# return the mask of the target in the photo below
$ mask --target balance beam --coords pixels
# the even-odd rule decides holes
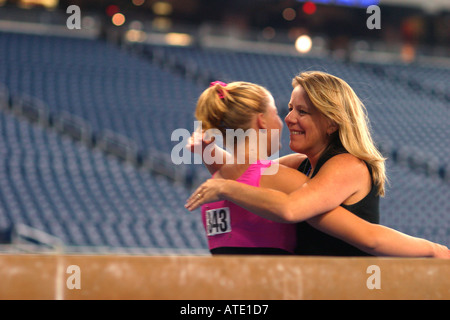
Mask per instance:
[[[450,299],[450,260],[419,258],[363,258],[256,256],[164,256],[88,255],[0,254],[0,299],[42,300],[105,299],[193,300],[274,300],[355,299],[360,300],[371,299]]]

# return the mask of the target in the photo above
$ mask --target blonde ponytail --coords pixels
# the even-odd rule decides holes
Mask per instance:
[[[248,129],[252,115],[265,112],[268,101],[269,92],[263,87],[256,84],[245,82],[233,82],[226,84],[219,82],[213,82],[200,96],[198,100],[195,115],[196,119],[202,122],[202,126],[204,130],[213,129],[219,129],[224,135],[226,129]]]

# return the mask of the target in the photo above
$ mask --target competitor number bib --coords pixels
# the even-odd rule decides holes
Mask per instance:
[[[206,211],[206,220],[207,232],[208,236],[213,236],[219,234],[231,232],[230,210],[227,206],[223,208],[219,208]]]

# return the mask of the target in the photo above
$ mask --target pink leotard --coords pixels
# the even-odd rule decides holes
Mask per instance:
[[[286,224],[274,222],[263,218],[229,201],[225,200],[202,205],[202,219],[207,235],[210,250],[221,247],[272,248],[280,249],[293,253],[296,245],[296,229],[295,224]],[[260,183],[261,173],[273,163],[270,161],[260,160],[248,167],[248,168],[236,181],[253,186],[259,187]]]

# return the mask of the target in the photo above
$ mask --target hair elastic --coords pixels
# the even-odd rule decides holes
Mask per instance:
[[[215,81],[210,83],[210,87],[217,85],[217,84],[223,87],[226,87],[227,85],[227,84],[221,81]],[[220,99],[224,99],[224,95],[222,90],[219,90],[218,94]]]

